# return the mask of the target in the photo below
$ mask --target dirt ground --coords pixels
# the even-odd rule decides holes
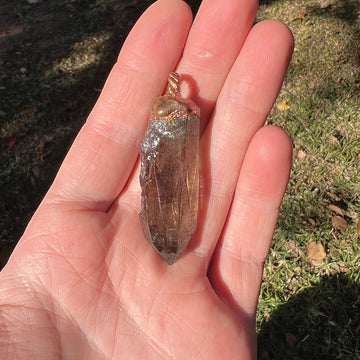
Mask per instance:
[[[99,95],[104,82],[129,31],[143,11],[154,1],[150,0],[44,0],[32,5],[26,0],[0,0],[0,197],[0,268],[5,262],[24,230],[26,225],[51,183],[64,156]],[[188,1],[195,13],[200,4],[200,0]]]

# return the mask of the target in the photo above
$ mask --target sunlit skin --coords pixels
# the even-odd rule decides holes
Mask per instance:
[[[181,0],[158,0],[146,11],[131,31],[107,80],[100,97],[74,142],[48,192],[37,210],[0,276],[0,359],[256,359],[255,317],[264,264],[271,243],[279,209],[289,176],[292,145],[286,133],[276,126],[263,126],[281,87],[293,48],[293,38],[287,26],[275,21],[266,21],[253,25],[257,7],[256,0],[204,0],[194,22],[189,7]],[[165,90],[169,72],[174,70],[192,80],[194,85],[184,97],[192,99],[201,109],[200,168],[200,197],[197,229],[182,257],[169,267],[145,239],[140,225],[139,146],[146,129],[151,101]]]

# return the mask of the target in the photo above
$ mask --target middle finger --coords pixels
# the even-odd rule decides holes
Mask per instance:
[[[200,7],[189,34],[184,52],[176,71],[185,75],[193,80],[200,93],[193,93],[186,94],[200,107],[201,113],[201,129],[203,130],[213,110],[217,98],[225,80],[239,52],[253,23],[257,8],[257,0],[204,0]]]

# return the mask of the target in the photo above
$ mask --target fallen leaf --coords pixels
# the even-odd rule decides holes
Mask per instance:
[[[349,271],[350,269],[351,268],[347,265],[336,264],[332,264],[331,267],[331,269],[337,272],[341,273],[345,273]]]
[[[34,106],[29,108],[24,110],[24,113],[28,115],[30,115],[36,112],[37,110],[38,109]]]
[[[294,18],[291,20],[295,22],[299,21],[302,21],[307,15],[308,14],[304,11],[302,11],[299,13],[299,17]]]
[[[344,217],[344,214],[342,210],[338,206],[331,204],[328,207],[337,214],[343,217]]]
[[[310,242],[307,246],[308,258],[310,262],[314,265],[322,265],[326,256],[326,253],[324,248],[322,244],[314,242]]]
[[[329,139],[330,143],[336,144],[340,144],[340,142],[335,136],[331,135],[330,135]]]
[[[339,265],[339,269],[341,273],[345,273],[349,271],[350,269],[350,267],[349,266],[345,266]]]
[[[41,140],[40,141],[37,147],[40,151],[43,151],[45,146],[45,141]]]
[[[311,218],[308,218],[308,222],[309,222],[311,226],[315,226],[316,224],[315,220]]]
[[[357,224],[357,233],[360,238],[360,219]]]
[[[11,136],[6,138],[5,138],[4,142],[5,144],[8,148],[12,148],[18,141],[19,140],[18,136]]]
[[[303,149],[300,149],[297,154],[297,158],[301,160],[305,158],[307,154],[306,153]]]
[[[334,229],[339,230],[343,230],[347,229],[348,225],[347,226],[347,221],[342,217],[338,215],[336,215],[332,217],[332,224]]]
[[[287,343],[290,347],[294,347],[296,345],[297,341],[297,340],[296,336],[290,333],[286,333],[285,336],[286,341]]]
[[[283,102],[278,103],[276,106],[279,111],[287,111],[290,107],[291,106],[287,104],[286,101],[281,101]]]

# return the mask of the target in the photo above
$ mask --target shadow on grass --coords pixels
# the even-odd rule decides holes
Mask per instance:
[[[340,275],[323,278],[320,283],[299,293],[275,311],[268,322],[262,325],[262,329],[258,336],[258,359],[275,359],[279,360],[286,359],[300,360],[319,359],[360,359],[360,284],[352,280],[345,273]]]
[[[0,132],[2,140],[0,144],[0,243],[0,267],[6,261],[7,255],[1,255],[4,248],[6,254],[17,242],[25,227],[53,180],[60,165],[77,133],[94,105],[109,72],[127,35],[138,18],[154,0],[129,1],[125,0],[66,0],[62,1],[48,0],[31,6],[24,0],[15,0],[11,2],[0,2]],[[201,0],[188,0],[195,14]]]
[[[95,102],[125,38],[138,17],[152,1],[142,1],[141,6],[127,1],[57,1],[49,0],[32,6],[23,1],[14,1],[10,4],[0,4],[1,35],[0,40],[1,65],[3,69],[0,73],[0,127],[2,139],[0,146],[1,155],[0,170],[0,247],[15,245],[26,225],[51,183],[71,143]]]
[[[10,4],[0,4],[1,32],[3,36],[0,38],[2,66],[3,70],[0,75],[0,86],[1,134],[3,139],[1,143],[0,184],[0,247],[11,247],[16,244],[26,225],[51,183],[72,141],[94,103],[99,93],[96,89],[101,88],[107,74],[116,58],[117,51],[124,37],[120,32],[127,33],[129,25],[125,28],[114,27],[115,19],[109,6],[101,5],[99,1],[65,1],[59,2],[50,0],[31,6],[25,1],[15,1]],[[82,41],[85,47],[82,51],[83,62],[76,70],[72,63],[66,64],[77,45],[80,49]],[[89,40],[93,36],[100,39],[106,31],[108,37],[98,46]],[[97,53],[95,62],[86,62],[92,51]],[[67,64],[69,71],[65,71]]]
[[[322,3],[322,5],[315,5],[307,7],[309,14],[321,16],[325,18],[337,18],[350,24],[355,26],[357,23],[359,15],[359,2],[356,0],[347,0],[345,1],[341,1],[334,3]]]
[[[359,22],[360,10],[360,2],[357,0],[347,0],[326,4],[325,2],[323,6],[308,6],[307,9],[309,16],[316,16],[321,17],[325,20],[337,19],[343,22],[348,24],[351,28],[353,32],[353,38],[356,39],[349,44],[349,51],[355,59],[354,59],[359,66],[360,64],[360,44],[359,40],[360,36],[360,26]],[[339,33],[343,30],[339,27]]]

